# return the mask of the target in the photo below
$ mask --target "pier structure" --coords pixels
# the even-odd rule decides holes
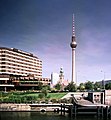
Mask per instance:
[[[86,106],[84,106],[86,105],[82,106],[76,103],[70,104],[60,103],[62,104],[37,104],[33,103],[35,104],[3,104],[5,105],[1,104],[0,107],[0,112],[13,111],[13,112],[16,111],[14,112],[18,111],[22,112],[25,111],[23,112],[27,111],[30,112],[28,111],[32,112],[34,111],[45,112],[50,111],[60,113],[58,114],[66,116],[64,115],[68,114],[70,114],[68,115],[72,118],[75,118],[79,116],[86,116],[90,115],[95,116],[98,118],[106,118],[104,119],[110,118],[111,120],[111,106],[99,105],[100,104],[96,105],[92,105],[94,104],[90,105],[90,104]],[[36,108],[38,109],[33,109]]]
[[[96,116],[98,118],[106,118],[104,119],[108,118],[111,118],[111,106],[109,106],[102,104],[94,104],[92,103],[91,105],[90,101],[86,106],[85,102],[86,102],[85,100],[84,104],[76,103],[79,101],[74,102],[76,101],[73,101],[73,104],[64,104],[66,103],[58,104],[30,104],[31,108],[36,107],[41,107],[41,112],[46,110],[47,106],[48,108],[52,107],[51,108],[53,107],[53,111],[56,112],[60,113],[60,115],[64,115],[68,113],[70,116],[70,117],[75,118],[79,116],[90,116],[88,115]]]

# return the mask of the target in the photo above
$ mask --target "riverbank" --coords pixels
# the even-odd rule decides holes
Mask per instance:
[[[35,111],[40,112],[41,111],[46,112],[44,111],[49,112],[47,111],[52,112],[59,112],[61,109],[61,104],[13,104],[7,103],[9,104],[0,104],[0,111]]]
[[[27,104],[13,104],[7,103],[9,104],[0,104],[0,111],[31,111],[31,107]]]

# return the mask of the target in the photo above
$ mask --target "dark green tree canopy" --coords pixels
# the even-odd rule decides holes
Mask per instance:
[[[93,90],[94,89],[94,85],[93,82],[89,81],[88,80],[85,84],[85,89],[89,90]]]
[[[111,89],[111,83],[107,83],[105,86],[105,89],[108,89],[106,90]]]
[[[102,88],[102,85],[100,83],[96,82],[94,84],[94,90],[98,90]]]
[[[65,88],[65,90],[68,90],[69,92],[73,92],[77,91],[77,89],[76,85],[72,82],[70,82]]]

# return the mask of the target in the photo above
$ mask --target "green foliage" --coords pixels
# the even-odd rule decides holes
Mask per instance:
[[[57,99],[51,99],[52,104],[53,103],[57,103]]]
[[[61,92],[63,93],[48,93],[48,97],[50,94],[50,98],[53,99],[59,99],[63,97],[63,96],[67,94],[66,92]]]
[[[45,96],[46,98],[48,93],[47,87],[44,87],[41,91]]]
[[[88,82],[85,83],[85,89],[89,90],[93,90],[94,89],[94,85],[93,82],[88,81]]]
[[[42,93],[36,93],[25,91],[27,92],[16,92],[18,93],[15,92],[3,93],[3,95],[1,91],[0,94],[0,102],[7,103],[32,103],[36,102],[40,103],[41,99],[43,100],[41,101],[46,101],[46,102],[52,99],[56,99],[57,100],[61,98],[65,95],[66,95],[66,92],[62,93],[47,93],[47,96],[45,96],[45,94],[41,92]]]
[[[85,86],[84,83],[80,83],[80,86],[79,84],[78,88],[80,91],[84,91],[85,90]]]
[[[96,82],[95,83],[90,81],[88,81],[84,83],[80,83],[78,87],[78,88],[80,91],[91,90],[100,91],[102,87],[102,85],[100,83]]]
[[[72,82],[68,84],[65,88],[65,90],[68,90],[69,92],[73,92],[77,91],[77,89],[76,85]]]
[[[96,82],[94,84],[94,90],[96,90],[96,91],[102,88],[102,84],[101,86],[100,83]]]
[[[65,97],[64,99],[61,99],[61,103],[68,103],[68,101]]]
[[[43,86],[43,83],[39,82],[37,87],[39,87],[36,89],[41,90]]]
[[[4,92],[0,92],[0,98],[1,96],[4,97],[9,96],[13,93]]]
[[[41,93],[39,93],[38,98],[42,99],[47,97],[48,91],[48,87],[46,86],[44,86],[41,91]]]
[[[48,90],[52,90],[51,89],[49,85],[46,85],[42,87],[46,89]]]
[[[43,93],[39,93],[38,98],[43,99],[41,98],[45,98],[45,94]]]
[[[48,100],[50,98],[52,97],[49,95],[47,95]]]
[[[60,90],[61,89],[61,85],[62,84],[58,83],[55,85],[55,89]]]
[[[47,97],[45,100],[46,105],[47,104],[48,104],[49,101]]]
[[[37,96],[33,96],[21,95],[17,95],[9,94],[11,95],[4,97],[0,97],[3,99],[0,101],[8,103],[28,103],[34,101],[38,100],[37,99]]]
[[[106,90],[111,89],[111,83],[109,83],[105,85],[105,89],[108,89]]]
[[[28,102],[27,97],[28,96],[22,96],[21,99],[22,104],[23,103],[27,103]]]

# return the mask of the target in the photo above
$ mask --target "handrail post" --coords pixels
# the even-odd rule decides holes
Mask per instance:
[[[61,116],[62,114],[62,103],[61,105]]]
[[[103,106],[101,106],[101,116],[103,119]]]
[[[76,119],[77,110],[77,107],[78,106],[74,105],[74,115]]]
[[[97,116],[99,119],[100,115],[100,108],[101,107],[97,106]]]

